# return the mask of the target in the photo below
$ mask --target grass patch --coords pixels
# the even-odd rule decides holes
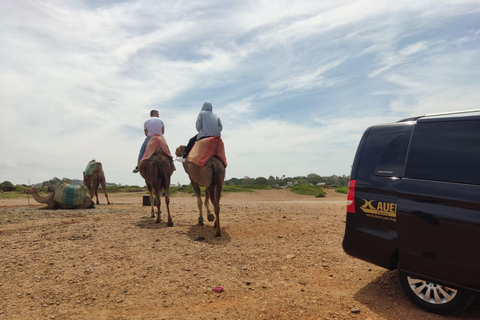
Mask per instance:
[[[314,185],[297,185],[299,186],[294,186],[289,188],[291,191],[301,195],[306,195],[318,197],[326,197],[326,193],[324,189],[322,187]]]
[[[335,192],[344,194],[348,194],[348,186],[343,186],[345,187],[340,187],[335,189]]]
[[[271,190],[269,189],[271,188],[266,185],[230,185],[228,186],[224,185],[222,189],[223,192],[253,192],[253,190]]]
[[[6,192],[0,193],[0,199],[14,199],[23,198],[27,198],[27,195],[23,192],[12,191],[10,192]]]
[[[148,189],[145,188],[142,188],[138,186],[107,186],[106,189],[107,189],[107,193],[115,193],[126,192],[130,192],[134,193],[135,192],[144,192]],[[99,187],[99,192],[102,191],[103,193],[103,189],[100,185]]]

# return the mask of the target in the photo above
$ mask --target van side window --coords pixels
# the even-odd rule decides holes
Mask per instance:
[[[468,121],[440,122],[428,122],[418,123],[414,130],[406,168],[406,177],[427,180],[432,180],[471,184],[480,184],[480,121],[476,120],[470,120]]]
[[[410,138],[410,132],[399,135],[392,140],[385,149],[381,156],[379,161],[375,169],[375,175],[379,176],[388,177],[403,177],[406,154]]]

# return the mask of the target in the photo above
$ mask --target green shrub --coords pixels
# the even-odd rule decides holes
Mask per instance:
[[[322,187],[314,185],[299,185],[297,186],[289,187],[290,190],[298,194],[304,195],[308,195],[318,197],[323,197],[327,196],[325,191]]]
[[[348,186],[343,186],[345,187],[340,187],[335,189],[335,192],[344,194],[348,194]]]
[[[15,191],[15,186],[9,181],[5,181],[1,183],[0,184],[0,190],[5,191],[3,192]]]

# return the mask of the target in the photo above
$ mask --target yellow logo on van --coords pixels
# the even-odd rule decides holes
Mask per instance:
[[[395,203],[383,202],[374,200],[370,200],[362,199],[365,203],[359,208],[364,212],[365,212],[367,217],[377,218],[385,220],[388,220],[396,222],[396,218],[397,204]]]

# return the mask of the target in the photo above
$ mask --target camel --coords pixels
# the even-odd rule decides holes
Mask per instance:
[[[87,166],[86,171],[90,171],[88,169],[90,164],[96,165],[96,169],[92,172],[88,172],[88,175],[84,170],[83,175],[83,183],[88,189],[92,200],[95,194],[96,197],[96,204],[98,205],[100,204],[98,196],[98,190],[100,183],[104,191],[108,204],[112,204],[109,201],[106,189],[106,181],[104,173],[102,166],[100,162],[96,162],[92,159]]]
[[[31,187],[27,189],[26,188],[25,193],[32,195],[34,199],[38,202],[47,204],[47,207],[43,207],[39,209],[85,209],[94,208],[94,203],[92,199],[87,196],[82,204],[76,206],[68,205],[63,204],[56,201],[54,199],[55,192],[53,192],[48,195],[44,197],[39,195],[37,187]]]
[[[196,194],[199,213],[198,224],[203,226],[202,206],[202,202],[200,186],[205,187],[206,192],[204,204],[207,210],[207,217],[210,222],[215,221],[214,228],[216,228],[215,237],[221,236],[220,221],[220,199],[225,176],[225,165],[215,156],[208,160],[205,166],[200,167],[188,161],[183,162],[183,166],[185,171],[189,177],[193,188]],[[177,157],[182,157],[186,146],[182,145],[177,148],[175,153]],[[215,217],[210,211],[208,202],[211,201],[214,207]]]
[[[154,193],[157,200],[157,217],[155,223],[159,223],[161,210],[160,211],[161,202],[160,197],[162,189],[164,190],[165,203],[167,208],[168,218],[167,226],[173,226],[173,222],[170,214],[169,203],[170,203],[169,194],[170,178],[175,168],[172,158],[165,154],[159,146],[154,151],[153,155],[148,158],[141,160],[139,167],[139,171],[141,175],[145,180],[150,195],[151,211],[151,218],[155,218],[154,202],[153,195]]]

